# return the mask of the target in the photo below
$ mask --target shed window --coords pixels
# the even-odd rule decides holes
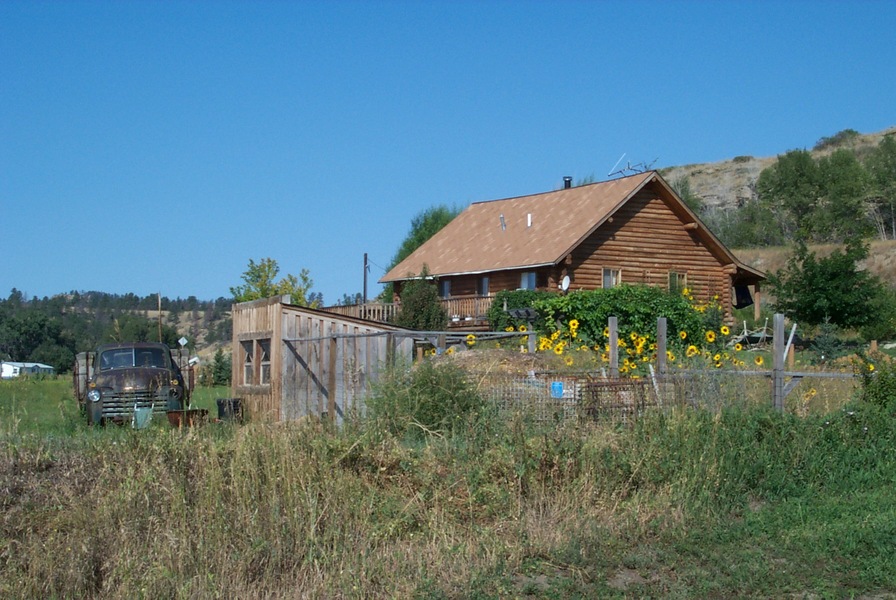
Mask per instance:
[[[258,340],[259,354],[260,372],[259,383],[263,385],[265,384],[269,384],[271,379],[271,367],[270,350],[271,340],[269,339]]]
[[[243,385],[252,385],[254,382],[254,364],[253,341],[240,342],[243,352]]]
[[[521,275],[520,289],[529,290],[536,290],[536,272],[523,272]]]
[[[451,294],[451,281],[449,280],[443,279],[439,281],[439,296],[443,298],[448,298]]]
[[[607,289],[617,286],[621,281],[621,271],[618,269],[604,268],[603,270],[602,283],[602,288]]]

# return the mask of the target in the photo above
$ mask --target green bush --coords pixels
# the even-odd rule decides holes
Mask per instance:
[[[487,313],[490,329],[494,331],[503,331],[511,327],[518,329],[520,325],[533,326],[537,330],[542,330],[544,326],[544,321],[541,315],[531,324],[522,319],[515,319],[509,315],[505,308],[511,309],[534,308],[538,301],[559,297],[556,293],[544,290],[505,290],[497,293]]]
[[[424,360],[412,366],[403,365],[391,368],[376,387],[367,402],[370,418],[377,424],[394,435],[418,438],[431,434],[443,434],[452,432],[469,418],[474,418],[484,405],[483,400],[468,379],[465,371],[450,362]]]
[[[855,362],[854,367],[861,383],[859,394],[862,400],[878,406],[886,407],[896,403],[896,363],[886,359],[882,355],[880,360],[875,360],[861,352]]]
[[[701,314],[692,307],[683,295],[671,294],[659,288],[648,286],[621,285],[613,288],[588,291],[576,291],[563,296],[554,296],[538,301],[535,305],[549,330],[562,327],[562,323],[575,319],[579,321],[578,336],[583,342],[594,343],[604,339],[603,332],[610,316],[617,316],[620,338],[627,338],[632,332],[653,337],[658,317],[666,317],[670,344],[678,340],[678,332],[687,332],[687,339],[698,339],[703,330]]]

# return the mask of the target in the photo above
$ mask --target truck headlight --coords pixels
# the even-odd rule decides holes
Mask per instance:
[[[101,395],[100,391],[96,389],[91,389],[87,394],[87,398],[92,402],[97,402],[101,399]]]

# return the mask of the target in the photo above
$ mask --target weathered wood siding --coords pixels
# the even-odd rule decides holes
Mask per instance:
[[[272,421],[293,420],[309,415],[331,417],[338,422],[349,412],[356,411],[363,413],[365,396],[387,362],[396,358],[411,360],[414,342],[411,337],[399,335],[401,329],[283,303],[280,298],[233,305],[233,363],[232,380],[235,394],[241,398],[252,419]],[[263,385],[243,385],[244,342],[270,339],[270,382]]]
[[[282,369],[281,355],[278,351],[279,345],[273,342],[280,339],[281,313],[282,306],[280,297],[232,305],[232,313],[233,323],[232,378],[234,394],[242,399],[243,407],[253,419],[276,420],[280,412],[281,383],[279,378],[273,375]],[[240,343],[263,339],[271,340],[271,383],[263,385],[243,385],[243,350]]]
[[[392,329],[293,307],[285,307],[283,314],[283,338],[281,346],[283,353],[281,420],[291,420],[310,415],[334,417],[337,422],[351,412],[364,413],[364,397],[389,361],[399,357],[411,361],[414,340],[396,336]]]

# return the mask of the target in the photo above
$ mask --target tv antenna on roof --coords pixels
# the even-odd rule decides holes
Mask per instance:
[[[654,164],[659,159],[657,157],[649,163],[642,162],[634,164],[627,162],[625,166],[618,170],[614,171],[612,169],[608,176],[612,176],[616,175],[623,176],[642,173],[651,170]],[[625,154],[622,155],[613,168],[614,169],[618,166]]]

